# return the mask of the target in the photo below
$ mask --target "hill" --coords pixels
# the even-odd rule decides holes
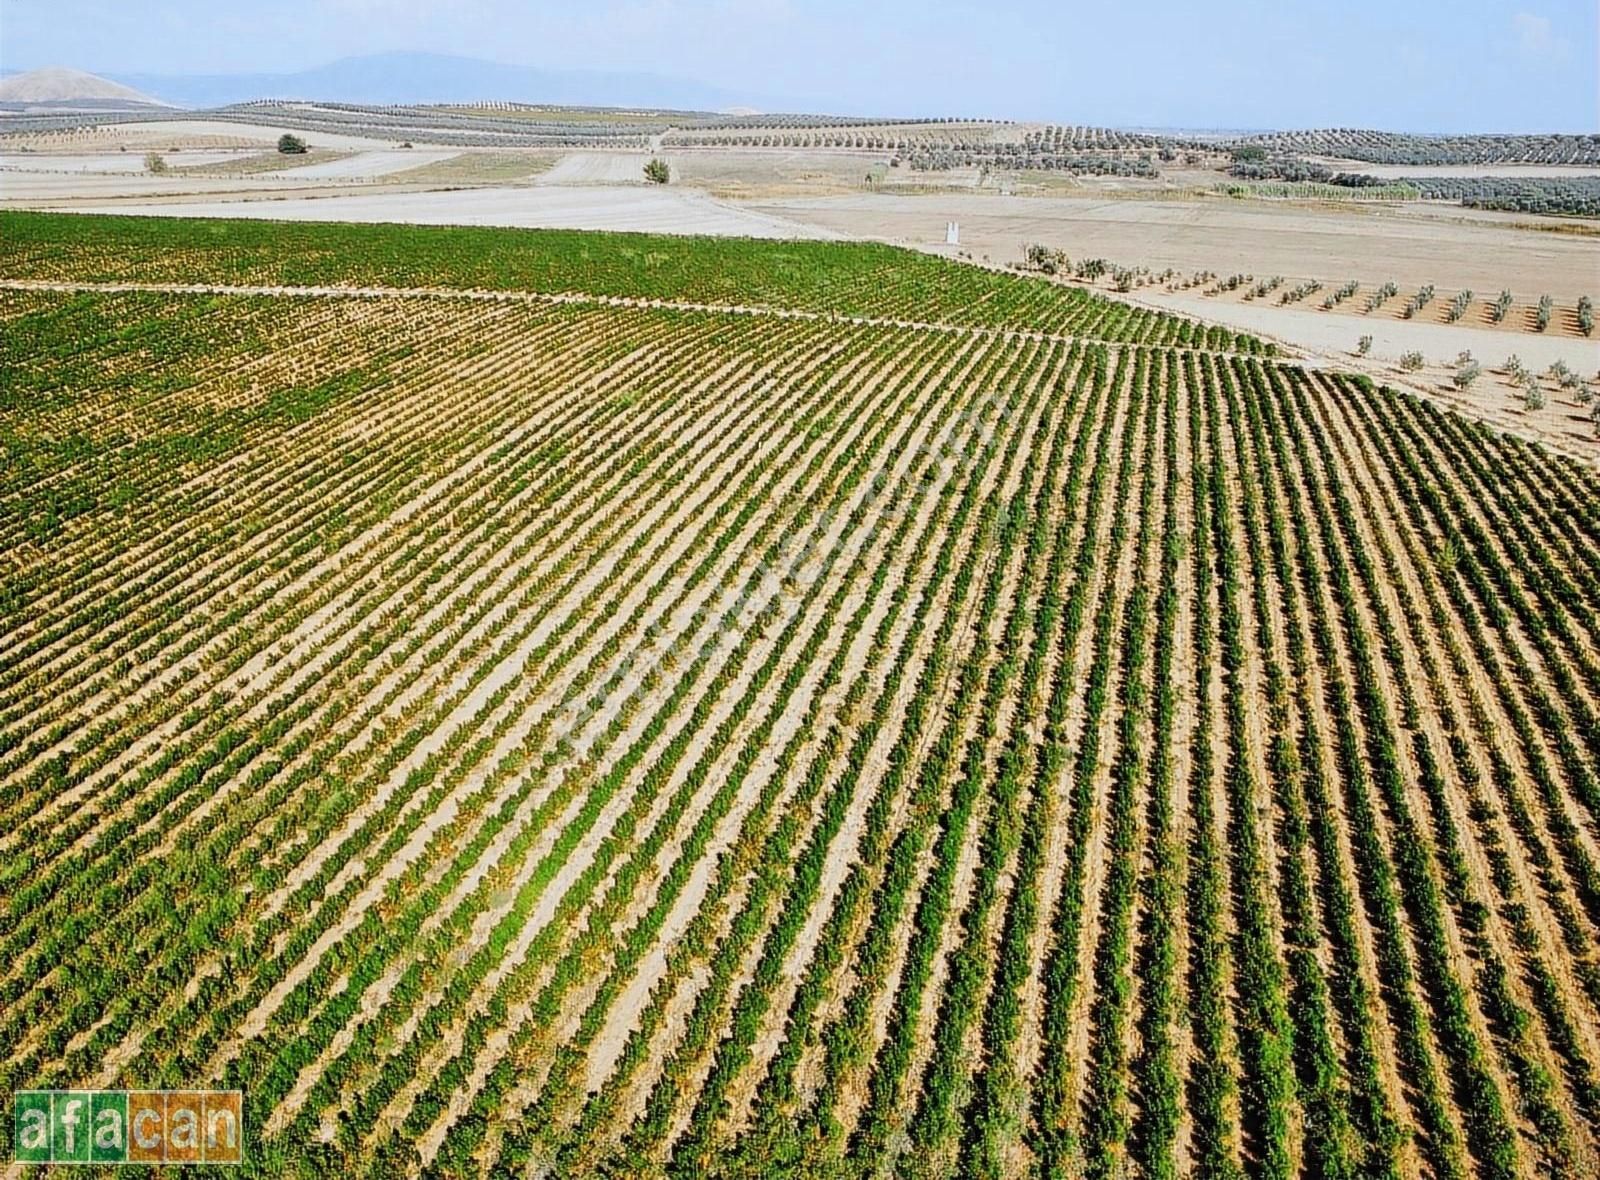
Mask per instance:
[[[157,106],[168,105],[129,86],[83,71],[62,67],[48,67],[0,78],[0,103],[39,105],[82,105],[92,102],[98,105],[103,102]]]

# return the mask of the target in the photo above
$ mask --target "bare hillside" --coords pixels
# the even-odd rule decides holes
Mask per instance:
[[[159,106],[169,105],[131,88],[90,73],[63,67],[48,67],[0,79],[0,102],[21,103],[44,103],[77,102],[83,100],[109,100],[121,103],[137,103]]]

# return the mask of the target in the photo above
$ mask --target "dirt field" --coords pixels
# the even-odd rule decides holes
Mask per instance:
[[[147,171],[144,153],[129,150],[104,153],[81,155],[63,155],[10,152],[0,153],[0,169],[26,172],[84,174],[118,174],[141,173]],[[166,156],[170,167],[200,165],[219,165],[238,159],[248,153],[235,149],[183,151]]]
[[[517,182],[534,176],[550,165],[549,154],[478,149],[400,149],[341,151],[314,147],[309,160],[257,148],[170,151],[163,154],[169,168],[163,175],[148,172],[144,152],[132,151],[75,155],[13,152],[0,156],[0,204],[22,207],[128,197],[179,199],[197,193],[234,193],[241,199],[276,199],[288,192],[345,192],[364,186],[382,189],[397,185],[432,186]]]
[[[545,185],[573,185],[644,184],[643,167],[650,157],[648,153],[636,152],[583,152],[566,154],[538,178],[538,183]]]
[[[367,151],[336,160],[286,169],[277,174],[282,178],[291,181],[322,179],[358,179],[385,176],[443,162],[453,158],[460,153],[453,150],[418,150],[396,149],[384,151]]]
[[[754,200],[794,197],[863,195],[867,190],[869,172],[874,192],[917,194],[974,190],[984,181],[977,168],[958,168],[942,172],[916,172],[907,167],[886,168],[884,153],[838,149],[719,150],[714,148],[670,149],[664,154],[682,181],[728,198]]]
[[[848,234],[921,246],[942,244],[947,220],[960,221],[962,250],[1003,263],[1018,259],[1026,243],[1039,242],[1075,257],[1104,257],[1119,265],[1185,272],[1250,273],[1337,283],[1350,279],[1418,285],[1552,295],[1563,302],[1600,292],[1600,238],[1515,229],[1509,220],[1458,216],[1465,211],[1447,207],[1315,207],[1221,198],[1173,202],[939,194],[920,198],[866,195],[757,202],[757,207],[776,215]]]
[[[259,173],[245,177],[216,175],[150,174],[147,170],[117,174],[80,171],[7,170],[0,172],[0,207],[23,208],[71,207],[125,198],[155,201],[183,199],[194,194],[236,193],[241,198],[275,199],[290,187],[283,184],[277,171]],[[309,187],[337,192],[331,182],[325,181]]]
[[[358,150],[391,148],[397,145],[388,140],[331,133],[312,134],[280,126],[200,119],[186,119],[154,122],[111,123],[78,130],[7,137],[7,150],[28,150],[44,153],[80,154],[97,151],[114,151],[125,146],[129,152],[197,147],[247,147],[273,144],[286,131],[303,137],[316,147]]]

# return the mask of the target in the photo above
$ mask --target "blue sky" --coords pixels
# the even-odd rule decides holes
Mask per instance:
[[[0,0],[0,66],[9,71],[57,63],[107,73],[290,72],[345,56],[396,50],[431,50],[549,68],[642,71],[685,77],[737,91],[805,99],[812,108],[871,114],[977,115],[1127,126],[1230,127],[1371,126],[1418,131],[1600,130],[1600,5],[1591,0],[1124,0],[1120,3],[902,0],[267,0],[245,5],[209,0]]]

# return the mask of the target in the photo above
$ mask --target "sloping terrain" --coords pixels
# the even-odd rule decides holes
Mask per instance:
[[[6,76],[0,79],[0,103],[15,103],[42,106],[91,100],[110,100],[123,104],[138,104],[158,107],[167,105],[130,87],[82,71],[61,67],[49,67]]]

